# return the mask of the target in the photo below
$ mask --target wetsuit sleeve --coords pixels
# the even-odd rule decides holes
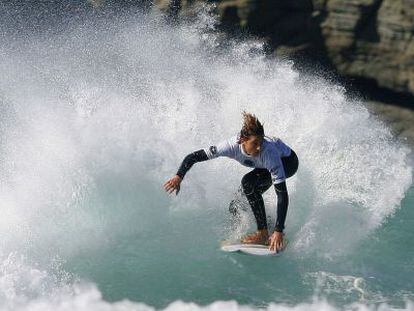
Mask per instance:
[[[283,232],[284,228],[285,221],[287,213],[288,206],[289,200],[288,193],[285,180],[281,183],[277,184],[274,185],[276,191],[277,197],[277,218],[275,227],[275,231],[279,232]]]
[[[184,159],[178,170],[176,174],[179,176],[183,179],[185,175],[195,163],[204,161],[209,160],[205,151],[201,149],[192,153],[187,155]]]
[[[195,163],[204,161],[222,156],[232,157],[231,156],[233,153],[233,146],[230,142],[232,140],[227,140],[219,143],[219,144],[211,146],[207,148],[196,151],[186,156],[183,161],[178,171],[177,170],[177,175],[183,178],[188,171]]]

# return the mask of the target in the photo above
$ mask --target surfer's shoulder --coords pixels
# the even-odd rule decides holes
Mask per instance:
[[[209,159],[210,159],[222,156],[233,157],[237,154],[238,150],[238,141],[236,136],[234,136],[223,140],[216,145],[213,145],[208,148],[204,149]]]
[[[268,143],[268,144],[280,149],[281,148],[290,148],[283,140],[278,137],[267,137],[266,135],[265,139]]]
[[[266,154],[274,152],[274,148],[275,150],[277,143],[277,139],[279,138],[265,136],[262,144],[264,153]]]

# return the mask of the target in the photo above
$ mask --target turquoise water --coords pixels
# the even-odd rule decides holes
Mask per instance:
[[[111,301],[115,301],[127,298],[161,308],[165,307],[171,302],[179,299],[204,305],[209,304],[217,300],[236,300],[242,304],[252,304],[256,306],[266,306],[271,302],[295,304],[311,300],[314,295],[320,295],[337,304],[348,304],[358,301],[369,303],[385,302],[403,308],[405,299],[413,299],[413,278],[414,270],[412,239],[413,212],[411,208],[414,192],[412,187],[402,205],[394,216],[355,247],[352,253],[333,260],[325,260],[311,256],[303,258],[289,250],[282,256],[277,258],[258,258],[252,256],[222,253],[218,248],[218,242],[221,238],[220,231],[225,215],[223,211],[215,213],[203,211],[195,212],[178,212],[161,218],[163,229],[159,230],[157,221],[145,233],[135,229],[123,236],[116,246],[94,252],[92,258],[89,250],[78,256],[67,268],[72,271],[97,284],[105,297]],[[198,232],[191,239],[186,232]]]
[[[360,100],[346,97],[344,88],[321,79],[304,75],[294,70],[291,62],[265,58],[259,41],[221,42],[214,27],[214,19],[204,13],[195,21],[176,26],[166,25],[158,14],[137,15],[76,23],[56,34],[7,38],[0,50],[0,69],[5,73],[0,80],[0,168],[2,216],[0,222],[0,307],[5,310],[97,310],[197,309],[201,306],[240,309],[266,307],[270,310],[282,310],[285,304],[297,310],[365,309],[372,305],[413,310],[414,279],[412,155],[411,149],[395,138],[387,127],[368,112]],[[300,170],[288,182],[290,201],[286,233],[290,242],[287,251],[275,259],[220,252],[220,240],[236,238],[254,228],[253,216],[247,209],[237,230],[231,230],[227,209],[247,169],[228,159],[219,159],[195,165],[185,178],[179,196],[168,196],[162,189],[163,183],[174,174],[184,156],[190,152],[211,145],[239,131],[242,110],[254,112],[264,122],[266,133],[280,137],[294,148],[300,159]],[[270,189],[264,197],[270,222],[275,220],[275,194]]]

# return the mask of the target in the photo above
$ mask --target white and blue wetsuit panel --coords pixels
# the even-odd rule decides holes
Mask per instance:
[[[213,159],[219,157],[227,157],[235,160],[245,166],[253,168],[266,168],[271,174],[273,183],[276,184],[282,183],[286,178],[284,169],[281,158],[290,156],[291,151],[290,147],[286,145],[283,141],[278,138],[272,138],[265,136],[261,147],[261,151],[258,156],[251,156],[245,153],[242,147],[238,142],[238,136],[234,136],[216,145],[211,146],[208,148],[203,149],[209,159]]]

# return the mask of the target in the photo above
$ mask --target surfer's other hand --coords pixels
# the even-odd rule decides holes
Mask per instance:
[[[283,234],[284,233],[275,231],[269,238],[269,250],[278,252],[282,250],[283,248]]]
[[[175,191],[177,196],[180,190],[180,184],[182,180],[182,179],[180,176],[176,175],[173,177],[165,183],[163,187],[164,187],[165,191],[169,193],[170,194]]]

